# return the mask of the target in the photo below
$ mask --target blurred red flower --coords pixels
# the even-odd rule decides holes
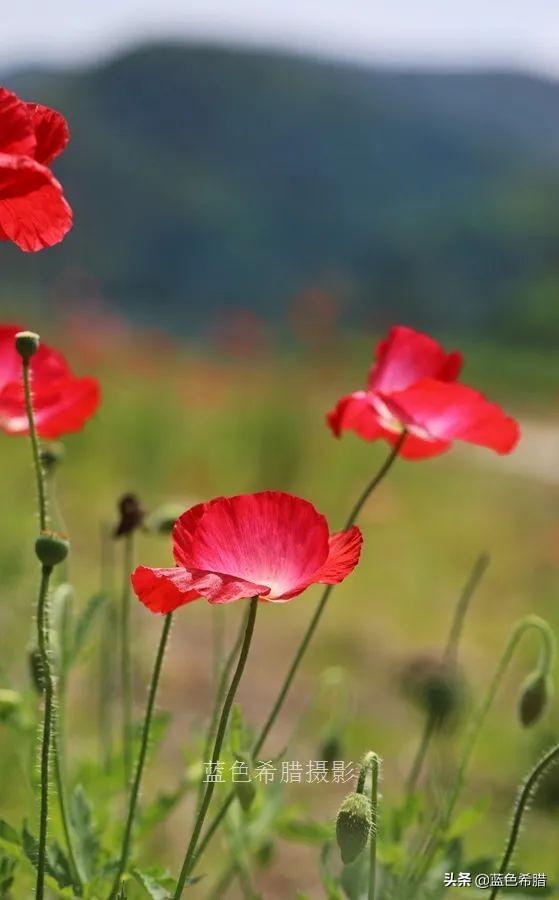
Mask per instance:
[[[76,378],[62,355],[41,342],[35,355],[31,358],[30,367],[33,396],[33,406],[37,430],[40,436],[53,439],[67,433],[78,431],[95,412],[100,402],[100,391],[97,379],[90,377]],[[22,328],[11,325],[0,325],[0,428],[10,434],[28,434],[28,426],[24,398],[21,359],[15,348],[14,337]]]
[[[440,345],[427,335],[404,326],[395,326],[377,346],[376,359],[371,368],[366,389],[344,396],[326,418],[335,436],[339,437],[344,430],[352,430],[366,440],[385,439],[394,446],[405,428],[408,432],[400,452],[403,457],[413,459],[432,457],[446,451],[456,439],[487,447],[502,454],[511,452],[520,437],[519,427],[515,420],[506,416],[500,407],[488,401],[481,393],[456,381],[462,365],[462,355],[456,351],[446,354]]]
[[[357,566],[363,537],[357,527],[330,535],[326,520],[311,503],[287,493],[269,491],[226,498],[222,497],[194,506],[178,519],[173,530],[173,553],[177,567],[160,569],[139,566],[132,575],[132,584],[139,599],[152,611],[166,614],[180,606],[201,597],[218,604],[255,596],[273,602],[284,602],[298,595],[313,583],[335,584],[340,582]]]
[[[0,240],[11,240],[23,251],[36,251],[60,242],[72,225],[72,212],[63,195],[62,187],[49,169],[50,162],[64,150],[69,138],[67,123],[60,113],[45,106],[25,102],[6,89],[0,86]]]

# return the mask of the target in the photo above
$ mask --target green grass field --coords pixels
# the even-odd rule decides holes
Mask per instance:
[[[513,621],[530,611],[545,617],[559,631],[559,480],[516,473],[513,464],[474,447],[460,447],[443,457],[419,463],[399,462],[366,508],[360,522],[365,539],[362,561],[354,575],[333,593],[328,610],[278,727],[270,737],[266,759],[279,752],[298,725],[288,758],[315,759],[333,702],[318,689],[325,669],[342,667],[349,697],[343,757],[355,761],[370,747],[384,758],[383,795],[397,801],[421,729],[421,717],[401,695],[397,674],[410,658],[442,646],[459,590],[479,552],[490,553],[491,566],[472,604],[460,651],[472,703],[481,696]],[[105,398],[98,416],[79,434],[66,439],[66,459],[57,479],[57,496],[73,546],[68,571],[77,591],[78,606],[99,587],[100,527],[116,517],[116,499],[125,491],[137,491],[148,511],[169,500],[187,505],[214,496],[276,487],[308,498],[339,528],[359,492],[387,454],[385,444],[367,444],[350,435],[337,442],[324,425],[324,415],[340,394],[361,387],[372,353],[372,342],[348,339],[335,353],[328,347],[305,354],[272,352],[247,360],[226,358],[221,351],[171,345],[146,335],[132,335],[95,356],[67,346],[74,368],[100,375]],[[487,812],[467,836],[473,852],[500,854],[517,784],[559,728],[556,706],[532,731],[522,731],[516,719],[517,688],[537,659],[536,639],[528,638],[511,670],[478,747],[464,804],[486,796]],[[34,489],[27,441],[2,437],[3,480],[0,531],[0,628],[3,635],[0,683],[29,691],[26,650],[31,635],[36,573],[33,557]],[[227,634],[232,634],[239,609],[215,610],[202,601],[178,612],[158,700],[175,717],[158,757],[150,764],[145,797],[179,780],[184,748],[192,745],[200,721],[207,716],[212,676],[212,638],[216,615],[221,613]],[[465,379],[527,423],[558,420],[559,361],[550,355],[484,346],[466,350]],[[241,696],[248,719],[258,726],[265,716],[319,593],[314,588],[285,606],[263,606]],[[98,753],[96,674],[100,663],[93,648],[70,684],[67,765],[72,773],[80,756]],[[559,878],[556,847],[557,809],[533,808],[517,854],[518,868]],[[316,849],[284,846],[264,883],[264,897],[294,897],[298,887],[317,897]],[[12,732],[0,723],[1,815],[11,821],[22,817],[30,790],[18,767],[18,752]],[[139,718],[161,623],[137,603],[133,611],[137,712]],[[172,816],[152,848],[175,873],[187,834],[187,807],[181,807]],[[301,789],[297,800],[317,817],[335,816],[341,789],[311,784]],[[136,559],[149,564],[170,564],[170,539],[145,533],[138,540]],[[452,772],[460,734],[439,739],[430,758],[430,772],[446,778]],[[218,871],[219,856],[213,855],[211,871]]]

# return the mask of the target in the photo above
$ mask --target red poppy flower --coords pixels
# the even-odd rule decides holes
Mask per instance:
[[[462,365],[462,355],[456,351],[446,354],[440,345],[427,335],[401,325],[391,329],[387,338],[378,343],[375,361],[370,371],[367,388],[343,397],[328,415],[327,420],[334,434],[339,437],[344,430],[352,430],[366,440],[385,439],[394,445],[406,428],[407,434],[400,452],[407,459],[417,459],[431,457],[447,451],[453,440],[461,440],[487,447],[499,453],[509,453],[519,440],[519,425],[477,391],[456,381]]]
[[[33,396],[33,406],[37,430],[41,437],[54,439],[64,434],[80,430],[86,421],[95,413],[100,401],[100,390],[97,380],[90,377],[76,378],[62,355],[41,342],[38,350],[31,359],[30,366]],[[24,400],[21,359],[15,348],[15,335],[23,329],[16,326],[6,325],[0,327],[0,428],[10,434],[28,434],[28,425]]]
[[[313,583],[335,584],[340,582],[356,567],[363,539],[358,528],[330,535],[326,520],[311,503],[287,493],[269,491],[226,498],[222,497],[194,506],[178,519],[173,530],[173,553],[177,567],[160,569],[139,566],[132,575],[132,584],[139,599],[152,611],[165,614],[188,602],[202,597],[215,604],[256,596],[272,602],[284,602],[298,595]]]
[[[49,169],[50,162],[65,148],[69,138],[68,128],[64,117],[56,111],[42,105],[26,103],[5,88],[0,87],[0,240],[11,240],[23,251],[36,251],[60,242],[72,225],[72,212],[63,195],[62,187]]]

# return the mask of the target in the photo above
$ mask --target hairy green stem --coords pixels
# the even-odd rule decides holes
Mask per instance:
[[[134,532],[131,531],[124,536],[123,577],[121,603],[120,637],[121,643],[121,655],[122,727],[122,740],[124,783],[125,796],[128,796],[132,774],[133,709],[131,650],[130,623],[130,612],[131,594],[130,575],[133,567],[134,545]]]
[[[218,722],[219,713],[224,700],[232,668],[240,648],[246,628],[247,618],[250,613],[250,607],[242,618],[238,634],[223,667],[214,693],[213,706],[204,746],[202,761],[208,761],[214,740]],[[203,798],[206,783],[202,774],[198,790],[197,811]],[[212,612],[215,618],[215,613],[224,612],[217,606]]]
[[[40,457],[40,449],[33,409],[30,370],[29,360],[23,359],[22,365],[25,405],[28,423],[29,434],[32,451],[37,493],[39,525],[41,531],[46,531],[48,523],[47,504],[45,478],[44,472]]]
[[[247,660],[253,633],[259,599],[256,595],[251,600],[243,641],[236,668],[222,710],[217,729],[210,767],[210,778],[214,772],[218,763],[231,709]],[[191,870],[197,843],[213,793],[215,786],[215,782],[210,780],[207,785],[205,793],[197,815],[192,835],[187,849],[174,896],[174,900],[178,900],[182,895],[187,878]]]
[[[554,665],[555,655],[555,640],[552,630],[546,621],[537,616],[526,616],[519,620],[513,627],[498,663],[484,698],[473,716],[458,768],[457,774],[444,807],[436,819],[432,830],[427,840],[425,851],[420,856],[420,864],[417,874],[412,879],[418,883],[423,879],[430,866],[437,849],[439,839],[448,826],[463,787],[471,759],[487,716],[513,656],[523,636],[530,630],[536,630],[541,640],[541,650],[537,670],[542,674],[549,674]]]
[[[121,879],[126,867],[130,851],[132,832],[143,772],[148,748],[150,731],[159,681],[166,647],[172,621],[172,613],[168,613],[165,618],[156,656],[154,668],[150,684],[139,752],[134,779],[132,786],[128,814],[124,833],[120,860],[113,888],[110,897],[114,898],[118,893]]]
[[[99,676],[98,711],[99,757],[101,766],[108,771],[112,762],[114,729],[114,687],[116,663],[115,649],[118,645],[118,618],[115,606],[114,582],[115,546],[111,528],[104,522],[101,527],[101,591],[106,597],[106,613],[101,622],[101,638],[99,646]]]
[[[37,627],[38,645],[44,676],[44,711],[41,759],[40,815],[36,898],[43,898],[46,860],[46,847],[48,826],[49,784],[50,757],[52,753],[60,814],[76,891],[81,894],[81,881],[77,864],[67,810],[65,788],[59,753],[59,744],[56,725],[55,686],[50,659],[48,601],[48,594],[52,567],[43,565],[37,609]],[[33,408],[29,359],[22,359],[22,367],[25,407],[26,411],[36,484],[39,525],[41,533],[48,527],[47,493],[45,473],[41,462],[40,447]]]
[[[378,787],[380,767],[380,760],[377,754],[373,754],[370,767],[371,769],[371,803],[372,821],[369,845],[369,869],[368,892],[368,900],[374,900],[375,896],[376,880],[376,857],[378,826]]]
[[[540,781],[551,767],[559,761],[559,743],[549,750],[533,768],[522,785],[515,806],[515,810],[504,854],[499,870],[499,874],[504,874],[508,871],[520,832],[523,817],[527,810],[528,805]],[[488,900],[495,900],[501,886],[495,885]]]
[[[281,710],[292,683],[308,647],[322,617],[334,585],[327,585],[301,641],[273,707],[252,749],[253,758],[258,754],[266,740]],[[381,467],[362,492],[351,511],[344,526],[344,531],[354,525],[364,505],[374,491],[378,487],[390,470],[397,458],[404,442],[407,432],[403,431]],[[235,793],[231,792],[224,801],[220,809],[201,840],[195,859],[197,863],[222,821],[235,797]]]
[[[477,559],[456,604],[447,640],[442,657],[443,661],[455,665],[458,647],[466,615],[472,598],[489,564],[489,556],[483,552]],[[406,792],[408,796],[415,792],[431,740],[437,729],[437,715],[433,712],[426,717],[423,733],[406,782]]]

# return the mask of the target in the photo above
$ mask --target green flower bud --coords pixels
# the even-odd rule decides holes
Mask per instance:
[[[37,351],[40,343],[40,339],[38,334],[28,331],[17,332],[15,339],[15,347],[24,362],[28,362]]]
[[[275,846],[272,840],[268,839],[262,842],[258,847],[255,854],[257,863],[260,867],[265,868],[271,864],[275,853]]]
[[[28,660],[30,673],[33,684],[37,693],[40,694],[44,693],[45,681],[44,668],[41,653],[37,647],[32,647],[28,653]]]
[[[437,657],[425,654],[412,659],[403,670],[401,678],[402,688],[407,697],[429,716],[439,728],[452,724],[463,709],[466,693],[465,683],[462,674],[456,666]]]
[[[535,724],[544,714],[551,698],[553,694],[553,681],[550,674],[534,673],[526,679],[522,688],[519,700],[518,711],[520,721],[523,727],[528,728]]]
[[[62,536],[54,532],[42,532],[35,542],[35,552],[40,562],[47,567],[53,567],[60,563],[67,557],[69,550],[69,542]]]
[[[347,795],[339,810],[336,821],[336,836],[343,864],[348,865],[354,862],[365,847],[369,838],[373,822],[370,802],[363,794],[354,792]]]
[[[15,690],[5,688],[0,690],[0,721],[5,721],[20,708],[22,701],[21,695]]]

